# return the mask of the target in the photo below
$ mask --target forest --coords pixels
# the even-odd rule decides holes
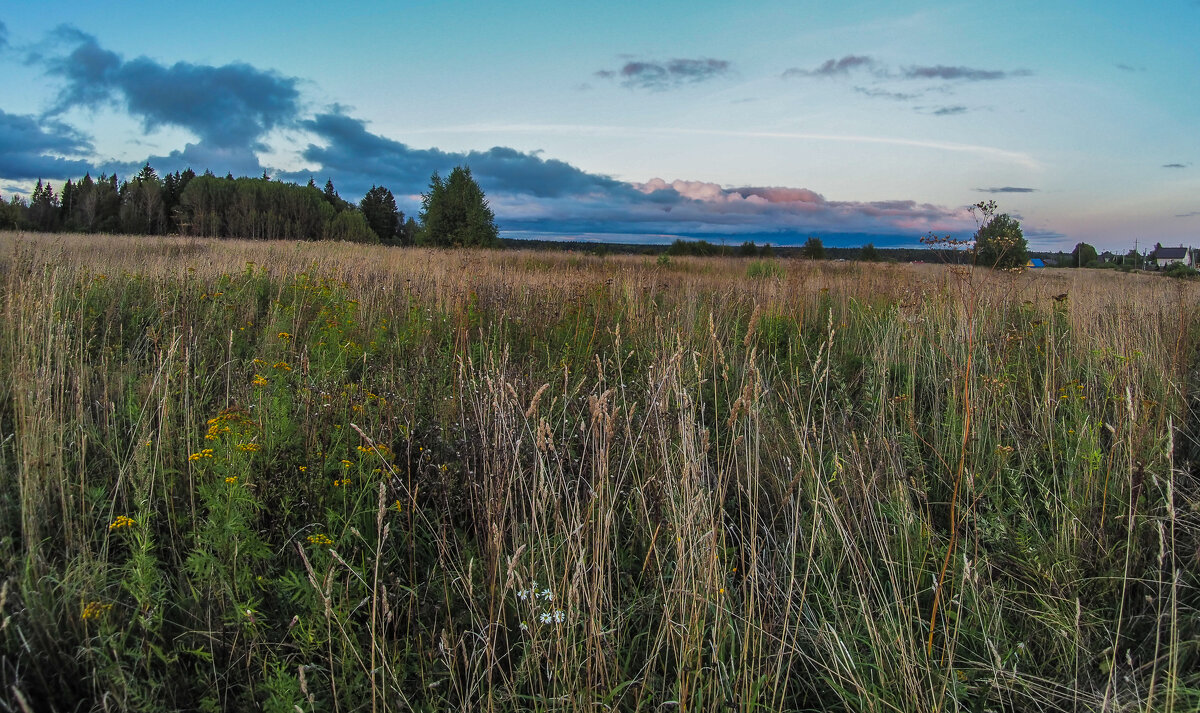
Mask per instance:
[[[147,163],[137,175],[122,182],[115,173],[66,181],[56,193],[52,184],[39,180],[29,200],[15,195],[0,201],[0,229],[57,232],[114,233],[141,235],[179,235],[203,237],[236,237],[259,240],[339,240],[364,243],[411,244],[418,240],[418,222],[397,209],[394,194],[384,186],[374,186],[356,203],[344,200],[329,179],[320,190],[311,178],[306,186],[271,179],[266,173],[261,177],[218,177],[209,171],[198,175],[191,169],[161,176]]]

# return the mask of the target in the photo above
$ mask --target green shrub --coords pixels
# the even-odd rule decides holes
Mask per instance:
[[[766,260],[757,260],[750,262],[747,268],[747,277],[751,279],[780,278],[785,276],[786,272],[782,266],[777,261],[768,259]]]
[[[1177,263],[1165,269],[1163,274],[1169,277],[1178,278],[1192,278],[1200,276],[1200,272],[1193,268],[1180,263]]]

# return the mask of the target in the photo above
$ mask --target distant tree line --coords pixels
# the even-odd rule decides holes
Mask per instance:
[[[456,167],[444,182],[435,172],[423,200],[420,222],[398,210],[394,194],[385,186],[373,186],[357,204],[343,199],[329,179],[322,190],[311,180],[304,186],[263,177],[218,177],[208,171],[198,176],[192,169],[160,176],[148,163],[132,178],[120,182],[115,174],[66,181],[57,193],[50,183],[39,180],[30,199],[14,196],[0,202],[0,229],[58,232],[115,233],[150,235],[175,234],[219,238],[317,240],[323,239],[396,245],[491,246],[497,242],[498,231],[482,190],[465,167]]]

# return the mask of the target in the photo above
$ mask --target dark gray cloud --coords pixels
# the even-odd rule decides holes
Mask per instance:
[[[1038,192],[1038,189],[1022,187],[1003,186],[1005,187],[976,188],[972,190],[976,192],[995,194],[1005,194],[1028,193]]]
[[[73,128],[54,120],[39,120],[32,116],[10,114],[0,109],[0,176],[10,180],[32,180],[40,178],[64,178],[81,175],[92,167],[85,161],[62,157],[92,153],[92,146],[88,140]]]
[[[0,51],[6,49],[9,43],[7,27],[4,22],[0,19]]]
[[[447,152],[436,148],[418,149],[368,131],[365,122],[349,115],[339,106],[301,122],[299,126],[315,135],[324,145],[310,144],[300,153],[304,161],[322,166],[320,171],[298,171],[281,175],[290,180],[305,180],[311,174],[336,176],[335,180],[345,183],[347,189],[365,191],[369,185],[383,183],[400,193],[415,194],[427,189],[432,172],[448,173],[455,165],[469,165],[476,179],[486,188],[505,193],[541,198],[633,191],[627,184],[604,176],[588,173],[557,159],[551,159],[505,147],[495,147],[485,151]]]
[[[968,110],[967,106],[957,105],[953,106],[945,106],[937,108],[929,112],[927,112],[934,116],[949,116],[958,115],[966,113]]]
[[[962,66],[931,65],[927,66],[908,66],[896,71],[889,68],[872,57],[863,55],[847,55],[837,59],[829,59],[812,69],[790,68],[782,73],[783,78],[836,78],[847,77],[853,73],[868,72],[881,79],[928,80],[954,81],[958,80],[973,81],[985,81],[1032,75],[1031,71],[1023,69],[1009,71],[980,69]],[[887,96],[886,91],[878,96]],[[870,90],[863,90],[869,95]]]
[[[1019,76],[1029,76],[1033,73],[1024,69],[1011,71],[989,70],[958,66],[933,65],[935,66],[910,66],[901,70],[901,77],[908,79],[921,79],[982,81],[997,80]]]
[[[708,58],[692,59],[682,59],[676,58],[664,62],[638,60],[628,61],[619,70],[599,70],[594,75],[604,79],[617,79],[624,87],[656,90],[666,90],[719,78],[729,73],[732,67],[728,61]]]
[[[1146,68],[1142,66],[1134,66],[1122,63],[1118,63],[1113,66],[1123,71],[1130,72],[1142,72],[1146,71]]]
[[[827,60],[813,69],[804,69],[795,67],[785,70],[782,75],[785,78],[808,77],[844,77],[855,71],[862,70],[876,70],[878,66],[876,61],[869,56],[857,55],[846,55],[839,59],[831,59]]]
[[[1162,168],[1175,169],[1182,169],[1186,168],[1191,164],[1177,163],[1169,163],[1167,164],[1163,164]]]
[[[877,98],[881,98],[899,101],[908,101],[919,98],[923,94],[919,93],[913,93],[895,92],[882,89],[857,86],[853,90],[868,97]]]
[[[1176,218],[1184,218],[1195,217],[1200,216],[1200,211],[1194,211],[1186,213],[1180,214],[1175,215]]]
[[[46,60],[48,73],[65,81],[47,116],[57,116],[74,107],[94,108],[104,105],[115,105],[141,120],[148,130],[169,126],[184,128],[194,133],[205,148],[230,150],[245,147],[262,150],[261,137],[274,128],[292,124],[300,111],[300,96],[295,79],[240,63],[212,66],[178,62],[168,66],[145,57],[126,61],[119,55],[100,46],[95,38],[70,27],[62,27],[56,33],[60,41],[74,46],[68,55]]]

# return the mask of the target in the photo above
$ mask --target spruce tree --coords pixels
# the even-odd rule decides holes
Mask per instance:
[[[386,244],[398,241],[400,227],[403,222],[403,215],[397,208],[395,198],[391,191],[385,187],[373,185],[360,202],[359,207],[368,224],[382,242]]]
[[[461,166],[454,169],[444,182],[436,172],[432,176],[428,194],[423,194],[421,217],[422,224],[421,243],[440,246],[486,247],[494,246],[498,240],[498,230],[495,224],[494,215],[487,202],[483,192],[471,175],[469,168]]]

